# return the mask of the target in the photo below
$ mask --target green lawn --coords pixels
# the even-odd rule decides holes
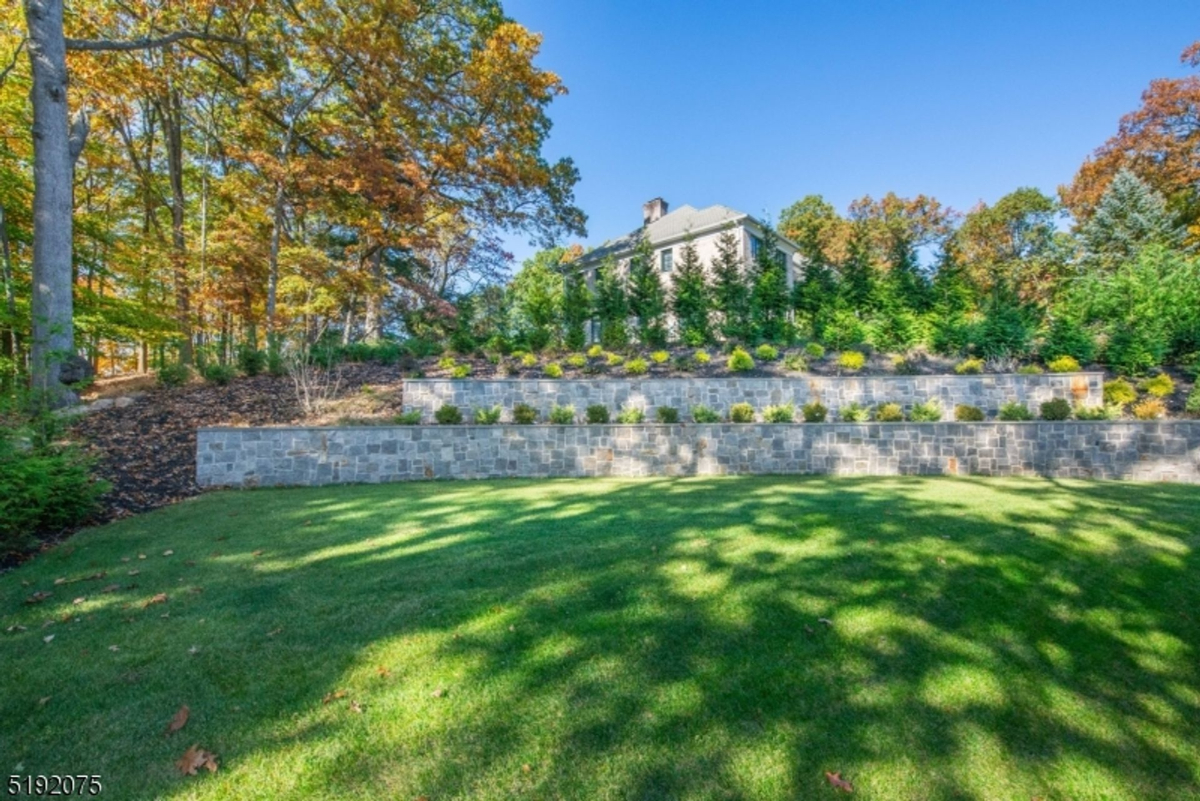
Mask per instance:
[[[100,773],[109,798],[385,798],[758,799],[838,797],[823,774],[839,770],[861,799],[1182,799],[1200,796],[1200,487],[1037,480],[731,478],[721,479],[441,483],[211,494],[155,513],[89,531],[0,579],[1,627],[26,626],[0,635],[0,773]],[[173,763],[193,742],[217,754],[219,771],[182,778]],[[166,738],[163,728],[182,703],[192,710],[185,729]],[[38,590],[54,594],[37,605],[24,602]]]

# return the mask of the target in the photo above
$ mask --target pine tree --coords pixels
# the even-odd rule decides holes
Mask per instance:
[[[568,349],[579,351],[586,345],[586,335],[585,326],[592,312],[592,297],[588,289],[585,276],[580,272],[571,272],[567,278],[562,311],[565,333],[564,343]]]
[[[875,269],[872,263],[869,234],[865,226],[860,223],[855,225],[850,238],[847,257],[842,266],[841,285],[844,298],[849,308],[861,316],[875,307],[877,302]]]
[[[1167,210],[1165,198],[1127,169],[1121,169],[1114,178],[1102,197],[1093,215],[1079,230],[1084,246],[1084,265],[1108,271],[1120,264],[1133,261],[1139,252],[1148,245],[1157,244],[1171,246],[1180,243],[1181,233]]]
[[[821,250],[806,250],[804,243],[799,243],[805,258],[802,277],[794,284],[792,294],[792,306],[800,316],[800,320],[808,326],[811,336],[818,340],[823,339],[824,331],[837,305],[839,289],[836,274]]]
[[[786,316],[790,301],[785,260],[776,247],[777,237],[771,227],[764,227],[764,236],[753,268],[751,296],[751,313],[755,335],[769,341],[778,342],[784,339]]]
[[[629,275],[629,310],[637,320],[639,340],[646,346],[660,347],[666,344],[666,329],[665,325],[666,297],[655,262],[654,253],[646,236],[641,236],[630,258]]]
[[[712,339],[712,330],[710,317],[711,305],[711,294],[707,279],[690,233],[686,237],[682,250],[680,263],[674,279],[671,303],[682,342],[691,346],[703,345]]]
[[[751,328],[749,309],[749,291],[740,253],[740,240],[732,231],[727,229],[717,240],[717,254],[712,264],[714,308],[721,317],[720,329],[723,336],[731,340],[745,339],[749,337]]]
[[[603,346],[611,349],[625,347],[628,343],[627,319],[629,314],[629,304],[624,283],[618,267],[614,260],[610,257],[598,268],[594,301],[594,314],[601,324],[600,340]]]

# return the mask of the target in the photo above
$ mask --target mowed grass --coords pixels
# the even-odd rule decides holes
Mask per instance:
[[[0,579],[1,627],[26,626],[0,635],[0,769],[4,774],[99,773],[112,798],[283,799],[429,798],[756,799],[837,797],[824,772],[839,771],[860,799],[1182,799],[1200,796],[1200,487],[1035,480],[727,478],[719,479],[438,483],[219,493],[84,533]],[[173,763],[193,743],[218,755],[219,771],[180,777]],[[192,710],[184,730],[164,737],[168,720],[183,703]],[[39,590],[54,594],[35,606],[24,601]]]

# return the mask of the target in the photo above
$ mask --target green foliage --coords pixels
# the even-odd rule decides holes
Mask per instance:
[[[679,409],[672,407],[660,406],[656,408],[656,421],[663,424],[677,424],[679,421]]]
[[[21,550],[29,546],[38,534],[49,534],[83,521],[95,510],[98,500],[107,490],[107,484],[93,480],[91,473],[91,460],[74,447],[58,443],[42,442],[23,434],[19,429],[0,428],[0,551]]]
[[[535,367],[538,363],[538,359],[533,353],[523,353],[520,358],[520,362],[523,367],[528,368]]]
[[[1165,416],[1166,412],[1166,406],[1162,399],[1154,397],[1144,399],[1133,405],[1131,411],[1135,418],[1142,420],[1152,420],[1159,419]]]
[[[773,361],[779,358],[779,350],[772,345],[763,343],[755,349],[755,357],[763,361]]]
[[[463,415],[461,410],[456,406],[452,404],[445,404],[435,411],[435,419],[439,424],[448,425],[461,424],[463,421]]]
[[[537,422],[538,412],[534,407],[524,403],[517,403],[513,408],[512,414],[513,420],[516,424],[527,425]]]
[[[1010,401],[1001,405],[998,414],[998,419],[1002,421],[1017,422],[1034,420],[1033,414],[1025,404],[1017,401]]]
[[[888,423],[903,422],[905,418],[902,406],[898,403],[892,402],[886,402],[878,406],[875,411],[875,420],[878,422]]]
[[[666,329],[665,325],[666,297],[660,278],[660,271],[655,254],[646,236],[641,236],[638,240],[630,257],[628,282],[629,310],[637,320],[639,341],[644,345],[653,347],[666,345]]]
[[[755,410],[751,404],[744,402],[732,404],[729,410],[729,420],[733,423],[752,423],[755,419]]]
[[[960,375],[975,374],[980,374],[984,371],[985,363],[983,359],[976,357],[970,357],[957,363],[954,368],[955,373]]]
[[[587,350],[586,354],[588,358],[593,359],[601,357],[605,352],[600,344],[592,344]]]
[[[547,378],[556,379],[563,377],[563,369],[560,364],[551,362],[547,364],[543,369],[543,373]]]
[[[1083,261],[1090,271],[1108,271],[1118,265],[1135,260],[1143,250],[1151,246],[1175,246],[1181,239],[1181,233],[1177,228],[1167,207],[1166,199],[1128,169],[1121,169],[1113,178],[1090,218],[1081,226],[1079,232],[1084,250]]]
[[[712,265],[713,281],[713,306],[720,318],[720,330],[726,339],[734,340],[749,338],[753,327],[747,278],[744,274],[741,252],[741,239],[731,231],[724,231],[717,240],[717,253]]]
[[[698,345],[712,340],[711,310],[713,306],[713,300],[706,273],[689,232],[680,251],[680,259],[673,281],[671,303],[682,341],[690,345]]]
[[[1081,406],[1075,409],[1075,415],[1078,420],[1085,421],[1106,421],[1119,419],[1122,415],[1122,407],[1116,405],[1104,404],[1095,406]]]
[[[727,364],[727,368],[732,372],[746,372],[755,369],[755,363],[753,357],[741,347],[738,347],[733,350],[728,359]]]
[[[489,408],[477,408],[474,413],[474,420],[476,424],[485,425],[493,425],[499,423],[502,415],[502,407],[498,405]]]
[[[551,410],[549,416],[549,423],[556,424],[562,425],[571,424],[575,423],[575,408],[571,405],[560,406],[555,404]]]
[[[469,377],[472,373],[472,369],[471,365],[463,363],[465,364],[457,364],[451,368],[451,377],[457,379],[463,379]]]
[[[650,354],[650,357],[653,362],[660,365],[664,364],[670,360],[670,354],[664,350],[656,350]]]
[[[419,425],[422,421],[422,415],[420,410],[416,409],[412,409],[401,413],[393,418],[394,423],[400,425]],[[477,414],[477,423],[478,421],[478,411]]]
[[[826,352],[824,346],[817,342],[809,342],[804,347],[804,353],[807,358],[814,360],[820,360],[824,358]]]
[[[1080,322],[1072,316],[1058,316],[1051,322],[1040,348],[1041,355],[1048,361],[1064,356],[1071,357],[1080,363],[1092,363],[1096,354],[1096,341],[1092,333]]]
[[[204,366],[201,372],[205,381],[221,386],[227,385],[236,375],[235,369],[230,365],[213,362]]]
[[[909,414],[909,420],[913,422],[937,422],[941,420],[943,415],[942,409],[939,402],[935,399],[930,399],[926,401],[914,404]]]
[[[983,357],[1019,357],[1028,355],[1033,338],[1033,313],[1022,305],[1013,297],[1006,294],[991,297],[983,309],[984,314],[982,322],[971,335],[972,344]]]
[[[567,278],[562,310],[563,323],[565,328],[564,343],[567,348],[574,350],[581,350],[586,342],[586,324],[592,313],[593,301],[584,276],[578,272],[572,272]]]
[[[1044,372],[1043,368],[1039,365],[1035,364],[1028,364],[1020,366],[1017,370],[1017,374],[1030,375],[1034,375],[1043,374]]]
[[[820,423],[825,422],[828,412],[827,408],[818,401],[811,401],[803,406],[801,410],[805,422],[810,423]]]
[[[191,371],[189,367],[180,363],[166,364],[158,370],[156,374],[158,383],[170,387],[178,387],[187,383],[190,379],[191,375]]]
[[[1185,410],[1192,414],[1200,414],[1200,381],[1197,381],[1191,390],[1187,398],[1185,406]]]
[[[802,355],[798,353],[788,353],[783,360],[783,365],[784,369],[790,372],[802,372],[807,371],[808,367],[807,363]]]
[[[963,422],[980,422],[985,420],[986,416],[983,410],[976,406],[965,404],[960,404],[955,407],[954,413],[956,421]]]
[[[1055,398],[1041,404],[1040,409],[1042,419],[1049,421],[1061,421],[1070,419],[1072,415],[1073,410],[1070,402],[1062,398]]]
[[[1150,378],[1142,380],[1138,385],[1141,390],[1157,398],[1164,398],[1170,396],[1175,390],[1175,383],[1171,377],[1165,373],[1161,373]]]
[[[841,421],[851,423],[861,423],[869,421],[870,417],[870,409],[867,407],[857,402],[852,402],[842,407],[839,411],[839,417]]]
[[[711,357],[707,351],[702,349],[695,352],[692,357],[696,364],[701,366],[710,363]]]
[[[511,281],[509,289],[516,329],[535,351],[540,351],[552,342],[558,331],[564,304],[563,278],[559,270],[564,251],[561,247],[541,251],[524,261],[521,268]]]
[[[1122,377],[1103,383],[1103,399],[1106,404],[1112,404],[1123,406],[1131,403],[1137,400],[1137,391],[1131,383]]]
[[[635,376],[639,375],[643,375],[648,372],[648,365],[645,359],[639,357],[629,360],[625,365],[625,370],[626,374]]]
[[[437,366],[440,369],[450,371],[454,369],[457,365],[457,361],[453,356],[447,355],[438,359]]]
[[[616,353],[610,352],[606,354],[606,362],[608,366],[615,367],[624,363],[624,357]]]
[[[771,405],[764,408],[763,413],[763,422],[776,424],[783,423],[793,423],[795,419],[795,409],[793,403],[789,403],[781,405]]]
[[[865,364],[865,355],[859,351],[849,350],[840,352],[837,361],[839,368],[852,372],[857,371],[863,368]]]
[[[591,424],[605,424],[609,422],[610,418],[610,414],[608,408],[601,404],[592,404],[587,407],[585,414],[587,422]]]
[[[574,368],[583,368],[587,363],[587,357],[581,353],[573,353],[568,355],[565,360],[568,365]]]
[[[246,376],[255,376],[263,372],[267,365],[267,356],[264,352],[250,346],[243,346],[237,349],[236,357],[238,369]]]
[[[1060,373],[1077,372],[1082,369],[1078,361],[1073,356],[1065,355],[1054,359],[1047,363],[1047,369],[1053,373]]]
[[[895,356],[892,361],[893,370],[898,375],[916,375],[919,371],[917,366],[912,359],[901,356]]]
[[[722,419],[720,413],[702,404],[698,404],[691,407],[690,413],[694,422],[704,424],[719,423]]]
[[[597,269],[596,288],[594,300],[594,315],[601,325],[600,342],[606,348],[622,348],[628,344],[627,320],[630,313],[629,302],[624,283],[615,260],[609,258]]]
[[[779,240],[773,229],[769,225],[764,227],[761,244],[751,272],[751,316],[755,336],[772,341],[784,341],[784,324],[791,304],[790,292],[787,283],[787,265],[778,248]]]
[[[645,413],[643,409],[629,405],[625,405],[617,415],[616,422],[620,424],[640,424],[645,422]]]

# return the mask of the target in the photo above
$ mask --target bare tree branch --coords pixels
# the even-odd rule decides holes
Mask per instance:
[[[18,63],[20,54],[26,45],[27,39],[23,37],[14,51],[12,57],[11,61],[0,73],[0,86],[3,86],[8,76]]]
[[[93,39],[81,39],[69,38],[65,39],[67,49],[78,51],[128,51],[161,48],[181,40],[192,39],[230,44],[245,44],[245,39],[238,37],[226,36],[185,29],[157,37],[143,37],[127,40]]]

